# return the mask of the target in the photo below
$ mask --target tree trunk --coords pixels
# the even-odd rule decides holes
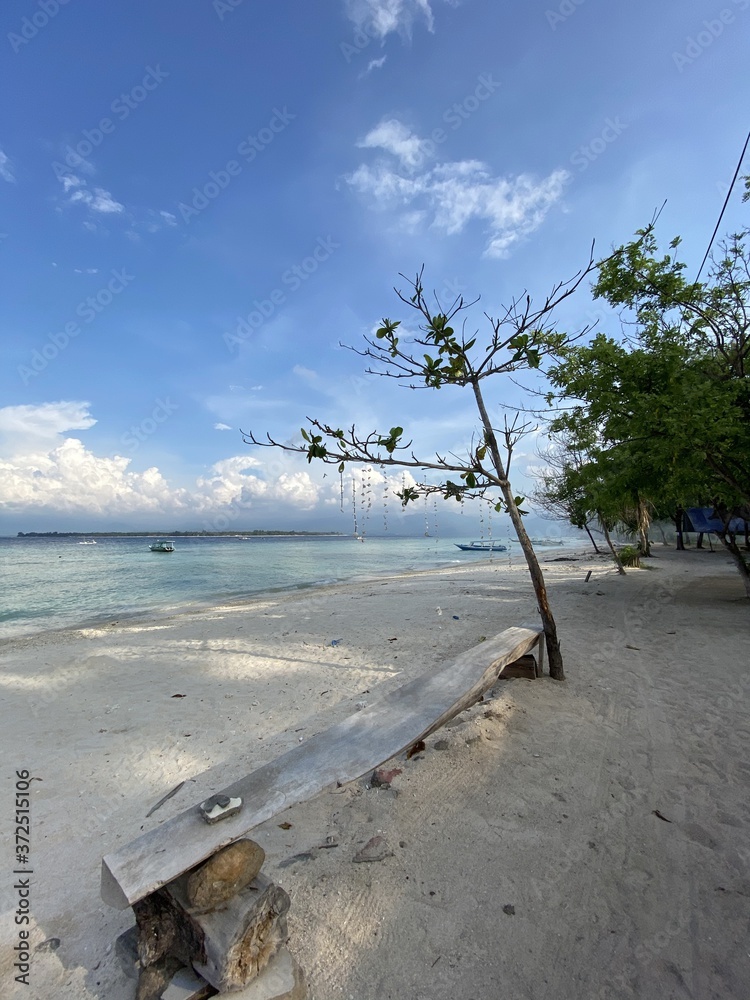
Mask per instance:
[[[565,679],[562,656],[555,623],[548,601],[544,578],[532,544],[523,524],[508,477],[508,471],[502,461],[496,435],[486,408],[478,379],[471,382],[485,434],[485,441],[494,465],[507,510],[511,519],[526,560],[535,594],[545,634],[545,642],[548,655],[550,677],[561,681]],[[508,456],[508,466],[511,452],[509,447]]]
[[[602,528],[607,544],[611,552],[619,574],[622,575],[627,575],[618,553],[612,542],[610,535],[603,517],[598,515],[600,524]]]
[[[597,554],[601,554],[601,551],[599,550],[595,540],[592,535],[587,523],[585,523],[584,527],[593,546]]]
[[[544,578],[533,546],[526,531],[509,482],[505,479],[501,487],[507,509],[525,557],[537,600],[538,607],[545,633],[545,641],[548,657],[550,677],[561,681],[565,679],[563,661],[555,621],[549,606]]]
[[[698,535],[696,547],[698,549],[702,549],[703,547],[703,540],[704,532],[699,532]]]
[[[683,535],[684,515],[684,511],[682,507],[678,505],[674,519],[675,522],[677,542],[676,547],[677,551],[684,551],[685,549]]]
[[[650,544],[648,536],[648,531],[650,520],[647,505],[639,498],[637,502],[636,512],[637,520],[638,537],[639,537],[638,547],[642,556],[646,557],[650,557]]]
[[[736,542],[735,536],[728,532],[718,532],[718,537],[731,556],[740,574],[747,598],[750,598],[750,570]]]

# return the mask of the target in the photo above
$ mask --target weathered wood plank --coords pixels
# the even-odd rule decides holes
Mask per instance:
[[[473,703],[494,683],[503,667],[531,650],[539,642],[542,630],[536,627],[513,627],[459,655],[456,659],[401,686],[350,717],[320,733],[222,790],[221,794],[244,799],[241,813],[211,826],[204,822],[197,804],[103,858],[101,895],[104,901],[117,908],[125,908],[161,887],[285,808],[309,799],[332,784],[352,781],[400,753],[419,740],[426,737]]]

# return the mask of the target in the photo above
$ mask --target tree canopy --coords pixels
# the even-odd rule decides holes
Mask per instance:
[[[679,237],[671,241],[668,254],[660,255],[653,225],[599,264],[593,292],[620,310],[626,333],[620,340],[600,333],[588,344],[566,346],[548,374],[553,387],[547,401],[557,400],[567,404],[551,422],[553,432],[564,433],[577,449],[588,454],[589,505],[596,507],[597,497],[613,509],[630,510],[644,555],[648,552],[647,527],[651,514],[667,515],[679,505],[712,506],[724,520],[725,530],[722,536],[749,588],[747,567],[728,527],[731,516],[750,518],[750,266],[746,230],[726,238],[713,258],[706,281],[687,281],[685,264],[678,259]]]

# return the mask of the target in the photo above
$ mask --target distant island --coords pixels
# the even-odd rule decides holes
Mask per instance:
[[[45,532],[17,532],[17,538],[46,538],[85,537],[89,538],[120,537],[246,537],[273,536],[340,536],[342,532],[332,531],[263,530],[255,529],[250,531],[136,531],[130,531],[82,532],[78,531],[62,532],[55,531]]]

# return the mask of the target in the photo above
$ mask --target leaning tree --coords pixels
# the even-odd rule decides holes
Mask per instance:
[[[510,302],[496,318],[484,312],[487,328],[482,341],[478,332],[467,332],[467,313],[478,300],[467,302],[460,295],[445,309],[435,293],[433,310],[425,293],[422,268],[409,284],[409,295],[394,288],[400,301],[419,315],[419,333],[407,340],[399,340],[400,321],[385,319],[373,338],[366,336],[364,349],[349,348],[372,364],[367,373],[392,378],[412,389],[436,389],[452,385],[471,391],[478,415],[478,433],[474,433],[462,454],[447,453],[428,458],[416,454],[401,425],[392,427],[387,433],[375,431],[362,435],[354,425],[346,430],[307,416],[308,427],[301,429],[302,440],[292,444],[279,442],[267,434],[261,441],[251,432],[242,434],[246,443],[305,454],[309,460],[338,466],[341,473],[348,464],[416,469],[441,481],[426,481],[405,487],[397,493],[404,506],[421,495],[437,494],[460,501],[470,498],[488,498],[498,512],[506,511],[511,519],[528,566],[544,630],[551,678],[564,680],[563,662],[556,628],[539,562],[522,520],[522,499],[511,486],[511,463],[514,447],[527,428],[517,420],[493,419],[486,397],[489,385],[496,386],[499,377],[525,371],[538,371],[546,356],[555,356],[576,337],[557,331],[553,316],[555,309],[576,290],[594,268],[593,249],[586,266],[569,280],[558,283],[538,307],[526,293]],[[458,317],[461,329],[453,325]]]

